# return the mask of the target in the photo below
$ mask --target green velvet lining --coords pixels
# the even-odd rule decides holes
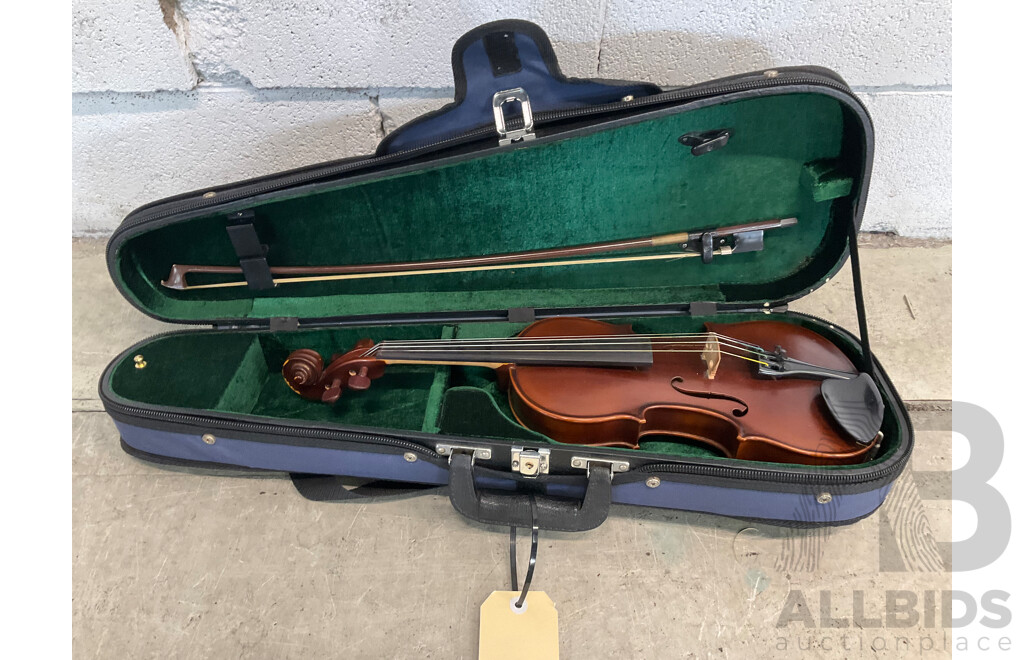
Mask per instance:
[[[806,164],[802,174],[806,186],[810,188],[815,202],[822,202],[843,197],[850,194],[853,184],[853,178],[843,171],[843,164],[836,160],[822,160]]]
[[[246,412],[250,410],[253,403],[261,392],[263,384],[268,380],[269,365],[265,362],[261,343],[254,337],[249,343],[248,348],[220,398],[214,408],[219,411],[234,412]]]
[[[436,433],[440,430],[439,417],[441,402],[449,385],[451,377],[451,367],[440,365],[435,368],[435,373],[425,405],[426,412],[421,430],[428,433]],[[445,325],[439,339],[452,339],[455,334],[455,327]]]
[[[400,340],[450,338],[505,337],[516,333],[524,326],[506,323],[477,323],[454,327],[436,325],[322,329],[278,333],[242,331],[191,331],[162,336],[149,341],[115,366],[108,381],[113,394],[128,402],[249,415],[266,420],[305,420],[380,430],[421,431],[495,439],[502,441],[551,442],[547,437],[522,427],[514,419],[505,394],[499,389],[494,371],[485,368],[411,365],[392,367],[366,391],[347,391],[335,406],[307,401],[292,392],[280,374],[281,366],[292,349],[312,348],[328,359],[335,353],[346,350],[362,338]],[[622,319],[615,322],[631,324],[637,333],[697,332],[708,319],[679,316],[641,319]],[[722,458],[706,447],[653,436],[641,442],[641,449],[676,459],[694,457]],[[773,319],[787,319],[811,327],[852,356],[860,348],[820,322],[796,317],[773,315]],[[892,402],[888,402],[882,429],[885,434],[882,458],[902,442]],[[763,319],[764,315],[731,315],[714,319],[728,322]],[[135,355],[141,355],[146,367],[137,369]]]
[[[165,405],[203,410],[227,410],[221,406],[230,403],[243,406],[234,412],[248,412],[242,397],[234,391],[245,388],[251,389],[248,377],[250,370],[239,366],[246,363],[256,336],[207,332],[199,335],[187,334],[171,334],[146,343],[145,350],[129,356],[111,372],[110,386],[113,391],[133,401],[146,404]]]
[[[484,382],[479,386],[459,386],[449,389],[445,394],[440,416],[439,431],[444,434],[486,438],[499,438],[510,441],[542,442],[551,443],[551,440],[542,434],[530,430],[515,422],[504,393],[498,391],[496,384]]]
[[[269,246],[270,265],[352,264],[455,257],[569,245],[728,225],[761,219],[797,216],[799,226],[765,232],[765,251],[718,258],[709,265],[690,259],[293,284],[258,293],[245,287],[176,291],[160,286],[172,263],[230,265],[238,263],[226,232],[224,214],[200,216],[130,237],[116,252],[114,274],[131,300],[157,317],[188,321],[292,316],[310,318],[346,315],[682,302],[778,300],[815,286],[840,264],[845,232],[831,229],[837,203],[849,210],[860,186],[862,126],[839,100],[822,94],[792,93],[741,100],[654,118],[557,141],[528,143],[518,148],[490,151],[460,162],[435,163],[361,182],[341,182],[311,191],[294,190],[253,205],[259,238]],[[726,147],[696,158],[677,139],[686,132],[730,127],[734,132]],[[191,284],[218,278],[195,276]]]

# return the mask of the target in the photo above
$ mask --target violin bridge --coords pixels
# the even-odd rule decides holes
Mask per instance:
[[[717,333],[709,333],[709,334],[701,354],[701,356],[706,368],[706,377],[709,381],[714,379],[721,361],[721,353],[720,344],[717,337]]]

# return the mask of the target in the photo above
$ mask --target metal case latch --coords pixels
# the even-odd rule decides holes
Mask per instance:
[[[535,477],[541,474],[547,474],[549,471],[550,448],[527,449],[515,446],[511,448],[511,467],[513,471],[516,471],[527,477]]]
[[[534,121],[528,94],[523,88],[516,88],[495,93],[492,100],[495,128],[499,135],[499,145],[504,146],[516,142],[535,139],[533,131]],[[522,129],[507,130],[503,105],[511,102],[520,102],[523,124]]]

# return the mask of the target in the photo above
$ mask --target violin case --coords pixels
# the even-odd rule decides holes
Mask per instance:
[[[779,68],[683,87],[564,77],[544,31],[527,21],[499,21],[468,32],[454,46],[455,101],[388,134],[374,153],[182,194],[141,207],[128,215],[109,240],[106,262],[117,289],[141,312],[184,328],[148,338],[115,357],[103,374],[98,391],[129,455],[157,464],[220,473],[291,475],[301,494],[317,500],[348,500],[444,487],[457,511],[480,522],[557,530],[583,531],[601,524],[613,503],[687,510],[799,526],[845,524],[877,510],[909,458],[913,442],[910,420],[898,393],[868,347],[855,239],[867,196],[874,135],[867,111],[839,76],[820,67]],[[808,327],[837,345],[862,370],[872,374],[884,401],[883,440],[874,459],[846,466],[776,464],[724,458],[708,448],[662,438],[644,439],[637,450],[560,444],[517,424],[491,370],[482,367],[394,365],[366,391],[347,391],[334,406],[302,399],[285,384],[280,368],[291,351],[307,347],[327,356],[349,350],[358,340],[510,337],[533,321],[555,316],[578,316],[631,325],[637,333],[701,332],[704,323],[770,319]],[[763,250],[712,258],[666,260],[272,285],[267,267],[412,261],[520,251],[722,226],[792,215],[798,225],[763,233]],[[851,256],[861,339],[828,321],[787,310],[787,304],[827,282]],[[247,286],[181,291],[161,286],[172,264],[242,265]],[[510,90],[514,99],[496,118],[495,94]]]

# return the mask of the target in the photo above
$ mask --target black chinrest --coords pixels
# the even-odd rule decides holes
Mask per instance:
[[[822,382],[821,391],[830,412],[837,423],[856,441],[862,444],[870,444],[881,428],[884,410],[882,397],[873,379],[867,373],[862,373],[851,379],[832,378]]]

